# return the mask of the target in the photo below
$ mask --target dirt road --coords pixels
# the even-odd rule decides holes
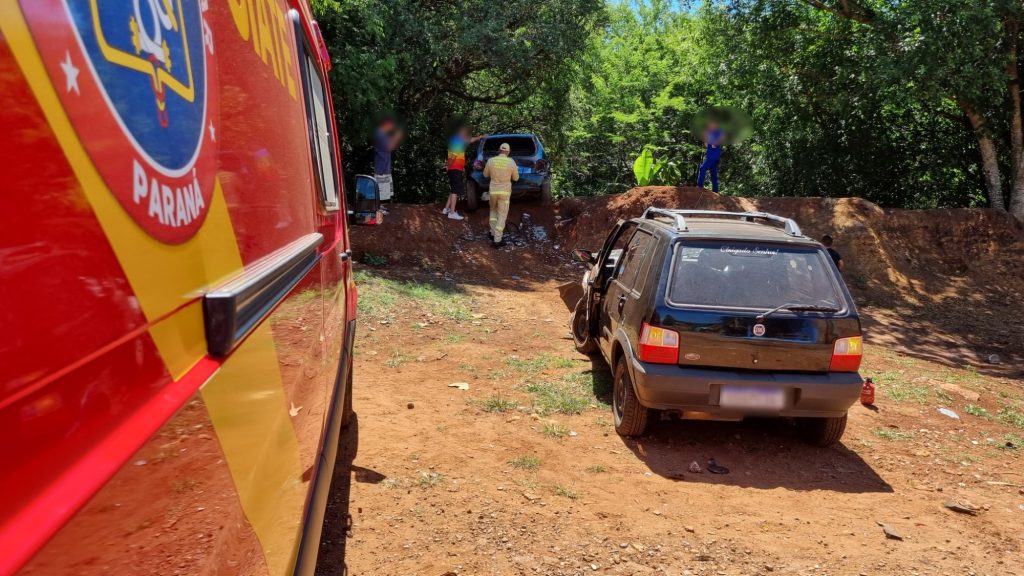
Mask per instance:
[[[915,358],[898,349],[869,344],[863,373],[879,382],[877,411],[855,405],[843,445],[823,450],[801,444],[788,423],[773,420],[732,423],[662,421],[638,442],[617,437],[610,422],[608,368],[574,352],[567,330],[568,316],[554,286],[576,273],[542,251],[493,253],[467,240],[474,267],[456,269],[430,262],[363,270],[354,400],[358,419],[344,438],[349,452],[340,460],[322,553],[321,574],[387,575],[580,574],[992,574],[1024,574],[1024,439],[1024,396],[1020,380]],[[689,472],[691,461],[705,468],[710,457],[729,469],[728,475]],[[977,506],[977,515],[949,511],[945,501]],[[349,512],[354,522],[347,538],[340,519]],[[885,330],[885,314],[878,312],[874,332]],[[939,406],[956,411],[959,421],[938,413]],[[880,523],[902,536],[902,540],[887,538]]]

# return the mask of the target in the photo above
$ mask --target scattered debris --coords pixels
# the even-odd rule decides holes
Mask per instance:
[[[709,458],[707,465],[707,469],[710,473],[715,474],[723,475],[729,473],[729,469],[723,466],[718,465],[715,458]]]
[[[456,388],[464,391],[470,389],[470,384],[465,382],[455,382],[457,383],[452,383],[447,386],[451,388]]]
[[[1001,363],[1001,357],[997,354],[990,354],[987,359],[990,364],[992,364],[997,365]]]
[[[876,521],[877,524],[881,527],[886,538],[901,541],[905,538],[903,536],[893,528],[887,524],[882,522]]]
[[[944,407],[941,407],[936,410],[943,415],[953,419],[960,420],[959,415],[954,411]]]
[[[971,515],[977,515],[979,509],[969,503],[963,503],[952,501],[943,502],[944,507],[952,511],[959,513]]]
[[[689,466],[688,468],[689,472],[694,473],[701,473],[702,471],[701,467],[697,461],[692,461]]]

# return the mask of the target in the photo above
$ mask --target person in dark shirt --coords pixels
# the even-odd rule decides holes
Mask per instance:
[[[844,267],[844,262],[839,252],[833,248],[834,240],[831,235],[826,234],[820,239],[821,243],[827,250],[827,251],[833,260],[838,269],[842,272]]]
[[[391,200],[393,193],[392,164],[392,152],[398,147],[403,134],[391,117],[383,117],[373,136],[374,156],[374,175],[379,187],[379,197],[381,201]]]

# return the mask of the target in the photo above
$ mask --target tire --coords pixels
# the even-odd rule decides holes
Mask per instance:
[[[598,352],[598,346],[596,342],[589,333],[588,317],[586,309],[587,299],[585,295],[576,305],[573,313],[571,317],[571,330],[575,347],[578,352],[588,356],[595,356]]]
[[[616,432],[621,436],[628,437],[639,437],[646,431],[649,415],[649,409],[641,405],[636,395],[627,367],[627,361],[623,358],[618,361],[615,368],[612,409]]]
[[[346,429],[351,422],[352,422],[354,413],[353,408],[353,402],[352,398],[353,394],[353,371],[351,367],[347,379],[346,387],[343,398],[343,402],[341,408],[341,427]]]
[[[847,424],[848,416],[844,414],[842,417],[820,418],[796,418],[797,434],[805,441],[815,446],[826,447],[839,442],[843,435]]]
[[[541,198],[542,204],[546,205],[552,202],[551,184],[550,179],[543,182],[541,189]]]
[[[474,212],[477,210],[479,202],[479,189],[477,184],[474,180],[469,179],[466,190],[466,211],[470,213]]]

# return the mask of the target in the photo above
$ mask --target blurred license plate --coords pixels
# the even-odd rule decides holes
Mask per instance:
[[[783,389],[728,386],[722,386],[720,394],[720,407],[727,408],[769,410],[781,410],[785,404],[785,397]]]

